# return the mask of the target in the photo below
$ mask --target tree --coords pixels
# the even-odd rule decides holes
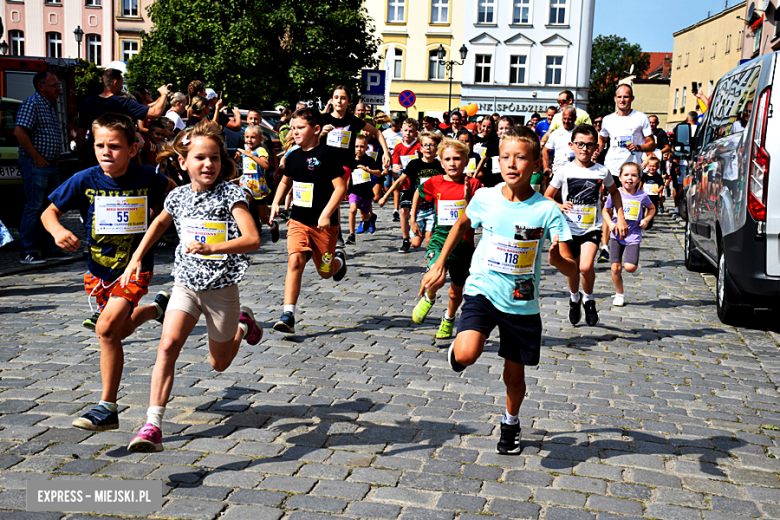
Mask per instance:
[[[100,94],[103,90],[102,76],[104,69],[99,67],[93,63],[80,59],[79,63],[76,67],[74,72],[77,101],[77,105],[80,106],[82,101],[88,97]]]
[[[376,67],[379,41],[374,35],[374,26],[360,0],[157,0],[147,10],[154,27],[149,33],[142,33],[142,49],[128,64],[128,85],[155,89],[162,84],[172,83],[176,89],[185,92],[190,81],[200,79],[217,92],[222,92],[228,105],[267,107],[280,103],[291,105],[300,99],[328,98],[333,87],[341,83],[358,91],[360,69]]]
[[[638,77],[643,75],[649,67],[650,55],[642,51],[639,44],[631,44],[624,38],[614,35],[606,36],[600,35],[595,38],[592,47],[592,60],[590,80],[589,111],[591,115],[605,115],[615,111],[614,96],[619,80],[629,75],[632,65],[634,66],[633,75]]]

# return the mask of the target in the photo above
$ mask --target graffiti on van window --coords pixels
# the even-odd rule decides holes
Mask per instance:
[[[756,65],[723,78],[718,85],[710,110],[710,134],[708,141],[734,134],[743,132],[749,120],[750,115],[758,84],[760,73],[760,65]]]

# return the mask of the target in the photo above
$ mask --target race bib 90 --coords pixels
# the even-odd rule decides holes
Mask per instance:
[[[454,225],[458,220],[465,210],[467,203],[465,200],[439,200],[437,207],[437,225],[448,226]]]
[[[96,196],[94,206],[95,210],[94,223],[96,234],[111,234],[116,235],[144,233],[147,228],[147,197],[118,197]]]

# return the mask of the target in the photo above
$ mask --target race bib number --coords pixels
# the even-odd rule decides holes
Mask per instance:
[[[256,173],[258,170],[258,163],[246,156],[242,156],[242,169],[243,173]]]
[[[417,155],[415,154],[411,154],[413,155],[400,156],[401,165],[404,170],[406,169],[408,165],[412,160],[417,159]]]
[[[352,132],[345,130],[335,129],[328,133],[326,144],[328,146],[345,149],[349,148],[350,141]]]
[[[367,150],[366,154],[372,158],[372,159],[376,160],[376,159],[378,155],[378,151],[372,150]]]
[[[632,136],[619,136],[617,139],[617,147],[622,148],[626,148],[628,144],[632,144]]]
[[[292,201],[293,205],[305,208],[312,208],[313,202],[313,183],[305,183],[293,181],[293,199]]]
[[[661,188],[658,184],[652,183],[646,183],[645,186],[647,193],[651,196],[655,196],[659,194],[661,190]]]
[[[211,245],[227,241],[227,222],[221,221],[213,221],[194,219],[184,219],[183,224],[182,241],[185,245],[192,241],[197,241],[202,243]],[[197,258],[209,260],[223,260],[228,256],[224,254],[208,255],[204,255],[188,253]]]
[[[94,225],[96,234],[120,235],[144,233],[147,229],[147,197],[119,197],[97,196],[94,203],[95,207]]]
[[[494,174],[500,174],[501,172],[499,160],[499,156],[496,156],[491,158],[492,162],[492,168],[491,172]]]
[[[353,169],[351,176],[353,185],[357,185],[365,183],[371,181],[371,176],[369,172],[365,170],[359,168],[354,170]]]
[[[539,242],[538,240],[523,241],[506,238],[491,234],[488,239],[487,252],[483,261],[485,267],[493,271],[511,275],[525,275],[534,274]]]
[[[401,139],[397,136],[392,136],[388,138],[387,137],[386,142],[388,148],[391,152],[394,149],[395,145],[399,143]]]
[[[476,172],[477,166],[476,158],[470,158],[468,164],[466,168],[466,172],[472,174]]]
[[[439,200],[437,208],[437,225],[450,226],[456,223],[465,210],[467,203],[465,200]]]
[[[534,191],[539,192],[540,192],[541,186],[540,184],[532,184],[531,186]]]
[[[484,145],[480,144],[476,144],[473,148],[474,153],[476,153],[480,155],[480,157],[485,157],[486,153],[486,148]]]
[[[641,201],[629,200],[623,200],[623,208],[625,220],[629,220],[634,221],[638,220],[640,213],[641,205]]]
[[[596,212],[597,208],[593,206],[575,206],[575,207],[564,212],[569,216],[570,220],[580,228],[585,229],[593,227],[596,221]]]

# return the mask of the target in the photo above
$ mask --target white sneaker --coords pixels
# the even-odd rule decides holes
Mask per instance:
[[[612,306],[614,306],[621,307],[625,305],[625,299],[623,294],[615,294],[613,298]]]

